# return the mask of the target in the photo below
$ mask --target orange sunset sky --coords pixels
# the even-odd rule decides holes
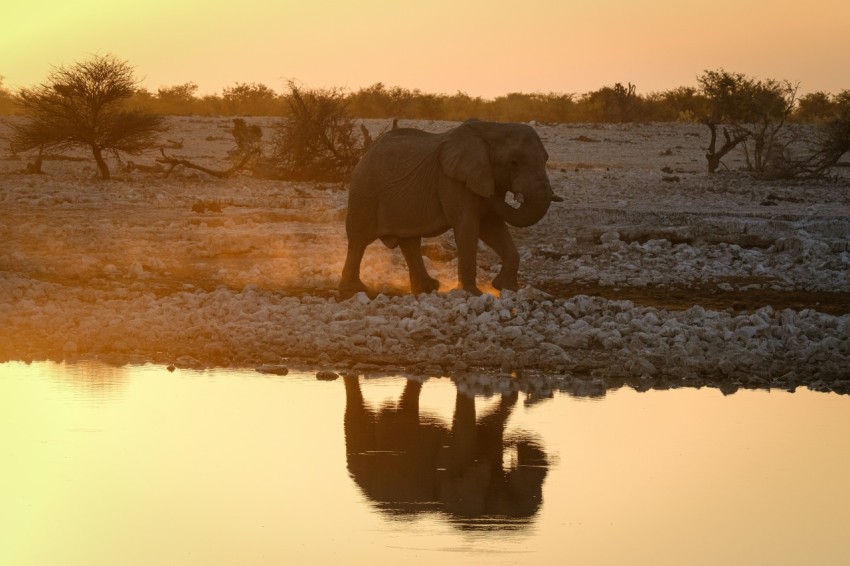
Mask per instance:
[[[375,83],[446,93],[461,91],[489,98],[515,91],[583,93],[617,82],[635,84],[640,94],[696,84],[696,76],[706,69],[722,68],[760,78],[786,79],[800,83],[800,94],[816,91],[838,92],[850,88],[850,3],[846,0],[773,1],[721,0],[702,2],[655,0],[526,0],[522,1],[442,0],[419,1],[391,0],[280,0],[274,1],[166,0],[36,0],[6,4],[1,11],[0,74],[11,89],[42,82],[52,66],[74,63],[94,53],[114,55],[133,64],[144,86],[151,89],[193,81],[199,85],[199,94],[214,93],[237,82],[261,82],[281,92],[287,78],[310,87],[342,86],[353,90]]]

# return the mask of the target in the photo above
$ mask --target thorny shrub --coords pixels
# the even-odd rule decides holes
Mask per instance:
[[[291,82],[286,100],[290,116],[278,124],[272,143],[273,147],[272,159],[283,178],[296,180],[333,181],[345,180],[353,170],[363,153],[364,145],[355,128],[355,124],[348,112],[348,101],[342,89],[305,89]]]

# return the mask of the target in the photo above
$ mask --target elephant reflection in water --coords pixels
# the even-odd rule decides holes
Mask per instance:
[[[504,433],[506,422],[517,400],[517,393],[502,397],[499,403],[481,418],[476,418],[474,398],[457,392],[452,428],[432,418],[420,418],[419,399],[422,383],[409,379],[397,404],[388,404],[376,411],[368,407],[363,398],[358,377],[345,377],[346,396],[345,427],[347,463],[350,474],[366,496],[386,512],[397,515],[410,515],[428,511],[440,511],[455,519],[485,519],[513,526],[527,522],[538,510],[542,501],[542,486],[548,467],[546,456],[540,445],[525,436],[506,441]],[[510,453],[509,464],[504,464],[506,451]]]

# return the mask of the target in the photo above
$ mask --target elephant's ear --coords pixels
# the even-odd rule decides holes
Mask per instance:
[[[470,190],[483,197],[492,197],[495,193],[495,186],[488,148],[485,142],[465,123],[457,128],[448,135],[441,147],[440,161],[445,174],[451,178],[464,182]]]

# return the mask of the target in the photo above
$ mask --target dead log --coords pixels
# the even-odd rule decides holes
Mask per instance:
[[[165,175],[166,179],[176,167],[179,166],[197,170],[218,178],[226,178],[245,167],[253,156],[259,154],[260,150],[256,148],[246,153],[241,160],[228,169],[224,170],[216,170],[198,165],[187,160],[166,155],[163,147],[160,150],[163,157],[157,159],[157,162],[168,165]]]
[[[132,162],[134,161],[127,161],[126,168],[126,172],[131,172],[136,170],[140,171],[144,173],[161,173],[164,169],[162,164],[158,163],[154,165],[148,165]]]

